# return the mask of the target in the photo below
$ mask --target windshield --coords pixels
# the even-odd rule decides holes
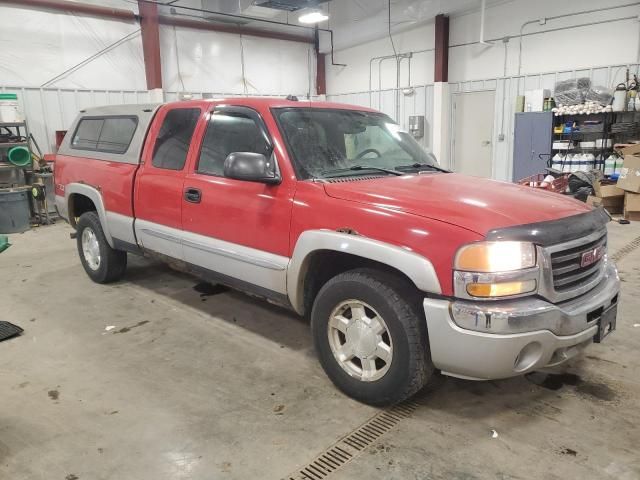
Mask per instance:
[[[439,169],[438,164],[433,154],[427,152],[406,132],[402,131],[398,125],[385,114],[337,109],[299,108],[283,108],[273,110],[287,143],[300,179],[329,178],[348,175],[393,174],[399,172]]]

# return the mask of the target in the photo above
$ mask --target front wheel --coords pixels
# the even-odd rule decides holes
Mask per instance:
[[[118,280],[123,276],[126,269],[127,261],[127,253],[122,251],[112,249],[108,243],[105,236],[97,213],[92,211],[81,215],[77,223],[77,247],[82,264],[86,272],[91,279],[98,283],[109,283]]]
[[[315,348],[323,369],[338,388],[350,396],[364,403],[377,406],[393,405],[408,398],[421,389],[432,375],[434,370],[429,354],[425,320],[419,312],[416,299],[410,285],[394,275],[367,269],[344,272],[330,280],[322,287],[315,300],[312,312],[312,329]]]

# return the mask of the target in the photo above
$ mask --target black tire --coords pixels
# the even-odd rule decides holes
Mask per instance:
[[[92,211],[81,214],[77,224],[77,248],[83,266],[87,274],[94,282],[103,284],[113,282],[120,279],[125,273],[127,262],[127,253],[123,251],[115,250],[111,248],[106,239],[97,213]],[[96,268],[92,268],[89,264],[83,250],[83,232],[88,229],[94,233],[97,240],[100,256],[99,262]]]
[[[420,310],[420,298],[413,286],[401,278],[392,274],[371,269],[357,269],[340,274],[328,281],[321,289],[315,299],[311,315],[311,323],[314,345],[322,367],[335,385],[348,396],[367,404],[375,406],[387,406],[396,404],[409,398],[425,386],[434,372],[429,349],[424,315]],[[338,305],[350,299],[363,302],[370,306],[384,319],[393,345],[393,355],[387,371],[381,378],[373,381],[364,381],[349,374],[338,362],[331,349],[328,331],[328,325],[331,314]]]

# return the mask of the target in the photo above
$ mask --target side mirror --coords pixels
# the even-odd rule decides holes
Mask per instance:
[[[225,177],[241,180],[265,183],[268,184],[280,184],[281,178],[277,171],[274,159],[269,159],[263,154],[248,152],[235,152],[228,155],[224,164],[224,173]]]

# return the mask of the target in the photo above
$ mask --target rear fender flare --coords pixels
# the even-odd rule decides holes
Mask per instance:
[[[407,276],[416,286],[419,290],[436,294],[442,293],[440,283],[432,263],[423,256],[403,248],[361,236],[326,230],[311,230],[302,233],[296,243],[287,271],[287,292],[290,302],[297,313],[304,314],[304,280],[307,273],[308,264],[312,253],[322,250],[331,250],[349,254],[382,263],[398,270]]]
[[[109,245],[113,248],[113,239],[110,233],[106,211],[101,193],[94,187],[86,184],[78,183],[71,183],[65,186],[65,200],[69,214],[69,222],[75,229],[75,219],[70,205],[71,195],[76,194],[85,196],[91,200],[94,204],[102,226],[104,234]]]

